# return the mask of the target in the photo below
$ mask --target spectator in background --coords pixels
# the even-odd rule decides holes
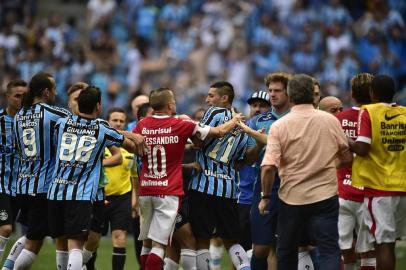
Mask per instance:
[[[138,110],[140,107],[140,106],[149,102],[149,97],[146,95],[144,95],[142,94],[137,96],[132,100],[131,105],[132,111],[133,121],[128,123],[127,128],[128,131],[132,131],[135,127],[138,121]]]
[[[91,29],[100,23],[108,21],[113,15],[115,10],[116,10],[116,1],[112,0],[90,0],[87,5],[87,18],[88,24],[90,28]]]

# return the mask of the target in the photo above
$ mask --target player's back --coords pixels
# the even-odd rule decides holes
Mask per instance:
[[[184,147],[189,137],[191,137],[196,127],[196,123],[192,121],[168,116],[159,116],[156,115],[147,117],[140,121],[134,131],[146,137],[145,141],[148,147],[147,154],[142,157],[142,169],[139,175],[140,179],[140,195],[183,195],[182,180],[182,169],[181,165],[184,154]]]
[[[17,193],[27,194],[46,193],[48,189],[53,171],[54,165],[54,159],[56,150],[52,143],[54,131],[54,127],[59,118],[69,116],[69,112],[63,109],[42,103],[38,103],[26,108],[21,109],[16,115],[14,120],[14,124],[16,135],[16,144],[20,154],[20,164],[18,176]]]
[[[106,121],[99,119],[87,119],[76,115],[58,120],[56,126],[56,140],[55,144],[57,148],[55,169],[53,175],[53,181],[48,193],[48,198],[52,200],[93,200],[95,197],[99,181],[102,163],[102,157],[105,148],[114,145],[121,145],[124,137],[115,130],[110,127]]]
[[[243,158],[248,144],[248,136],[238,128],[234,128],[233,130],[221,138],[211,138],[205,140],[201,149],[196,153],[196,160],[203,170],[195,175],[189,187],[194,190],[212,195],[229,198],[237,199],[237,184],[239,181],[239,175],[235,169],[235,162]],[[232,119],[232,114],[229,109],[216,107],[210,107],[205,113],[200,123],[206,125],[214,127],[223,124]]]
[[[6,110],[0,108],[0,135],[1,133],[0,142],[0,193],[11,194],[15,193],[15,180],[16,174],[14,173],[18,166],[18,162],[13,144],[14,144],[13,117],[7,114]]]

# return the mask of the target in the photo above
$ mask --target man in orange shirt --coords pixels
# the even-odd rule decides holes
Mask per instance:
[[[279,192],[280,204],[278,222],[277,267],[284,270],[297,269],[298,261],[298,246],[301,235],[307,233],[314,236],[314,240],[320,251],[320,264],[325,269],[340,270],[340,249],[338,245],[338,209],[337,182],[335,161],[337,157],[342,164],[348,164],[352,159],[347,140],[338,120],[330,114],[314,109],[313,105],[314,85],[312,78],[306,75],[296,75],[288,82],[288,94],[293,105],[290,113],[277,121],[271,126],[264,158],[262,164],[262,173],[261,178],[263,195],[259,205],[260,214],[264,214],[277,170],[281,179]]]

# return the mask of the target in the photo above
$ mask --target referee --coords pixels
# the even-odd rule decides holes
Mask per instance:
[[[106,201],[104,234],[106,234],[110,225],[112,236],[113,253],[112,260],[112,270],[122,270],[124,267],[126,256],[126,235],[131,225],[132,205],[132,177],[136,177],[136,166],[134,160],[134,154],[128,152],[124,149],[120,148],[123,159],[122,165],[120,165],[109,167],[104,167],[104,172],[108,182],[105,188]],[[107,120],[112,127],[118,130],[124,130],[126,123],[126,112],[120,108],[113,108],[109,111]],[[112,155],[106,147],[105,154],[105,159]]]

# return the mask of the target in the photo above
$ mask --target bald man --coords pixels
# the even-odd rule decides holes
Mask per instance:
[[[149,97],[146,95],[142,95],[144,94],[136,96],[132,101],[131,104],[133,117],[135,120],[129,123],[128,124],[127,130],[130,131],[132,131],[135,127],[137,123],[137,113],[140,106],[144,104],[149,103]]]
[[[343,106],[341,100],[333,96],[328,96],[324,98],[319,102],[319,109],[321,110],[329,113],[336,116],[336,115],[342,111],[343,111]]]

